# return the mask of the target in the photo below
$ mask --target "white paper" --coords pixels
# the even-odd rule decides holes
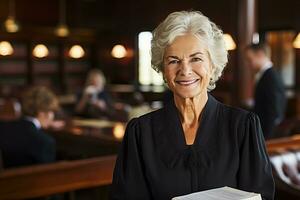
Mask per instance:
[[[172,198],[172,200],[261,200],[261,195],[259,194],[244,191],[228,187],[223,187],[221,188],[213,189],[194,193],[187,195]]]

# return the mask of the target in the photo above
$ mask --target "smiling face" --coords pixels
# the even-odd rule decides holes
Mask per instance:
[[[207,92],[207,87],[209,84],[210,79],[212,70],[211,62],[208,54],[206,45],[202,42],[199,38],[192,34],[188,34],[176,37],[172,43],[166,48],[164,56],[164,61],[163,74],[166,81],[170,89],[176,95],[182,98],[192,98],[200,95]]]

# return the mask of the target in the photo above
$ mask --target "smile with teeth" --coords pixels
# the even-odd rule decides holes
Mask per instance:
[[[191,85],[197,82],[198,81],[200,80],[198,79],[194,79],[192,80],[183,80],[175,81],[176,83],[180,85],[187,86]]]

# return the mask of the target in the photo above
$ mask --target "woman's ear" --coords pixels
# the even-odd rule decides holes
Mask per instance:
[[[208,74],[210,78],[213,74],[214,70],[214,68],[211,62],[210,61],[208,68]]]

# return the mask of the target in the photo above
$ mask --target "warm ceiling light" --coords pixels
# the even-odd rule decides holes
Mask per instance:
[[[75,58],[80,58],[84,56],[85,55],[85,51],[84,50],[80,45],[74,45],[70,48],[69,53],[70,57]]]
[[[59,3],[60,3],[59,6],[59,22],[57,28],[55,30],[55,34],[60,37],[64,37],[68,36],[70,31],[69,30],[67,25],[66,24],[66,4],[65,0],[60,0]]]
[[[15,2],[14,0],[10,0],[9,3],[9,11],[8,18],[5,20],[4,25],[6,31],[10,33],[14,33],[20,30],[18,29],[20,28],[18,24],[15,19]]]
[[[9,16],[5,22],[4,21],[5,30],[10,33],[14,33],[18,31],[19,30],[19,26],[17,22],[16,22],[14,18],[10,17]]]
[[[293,47],[296,48],[300,48],[300,34],[299,32],[297,36],[293,42]]]
[[[112,50],[111,53],[111,55],[115,58],[122,58],[126,57],[127,53],[127,51],[123,45],[115,45]]]
[[[67,26],[63,24],[62,24],[58,26],[57,27],[55,30],[55,34],[60,37],[65,37],[69,35],[69,30]]]
[[[231,35],[229,34],[224,34],[223,36],[225,41],[226,49],[228,50],[232,50],[236,49],[236,45]]]
[[[4,41],[0,42],[0,55],[5,56],[12,55],[14,51],[12,45],[7,41]]]
[[[120,140],[121,139],[123,138],[125,133],[125,129],[124,124],[120,123],[116,123],[113,129],[113,134],[115,138]]]
[[[48,48],[44,45],[43,44],[39,44],[35,46],[33,50],[33,55],[38,58],[42,58],[48,56],[49,52]]]

